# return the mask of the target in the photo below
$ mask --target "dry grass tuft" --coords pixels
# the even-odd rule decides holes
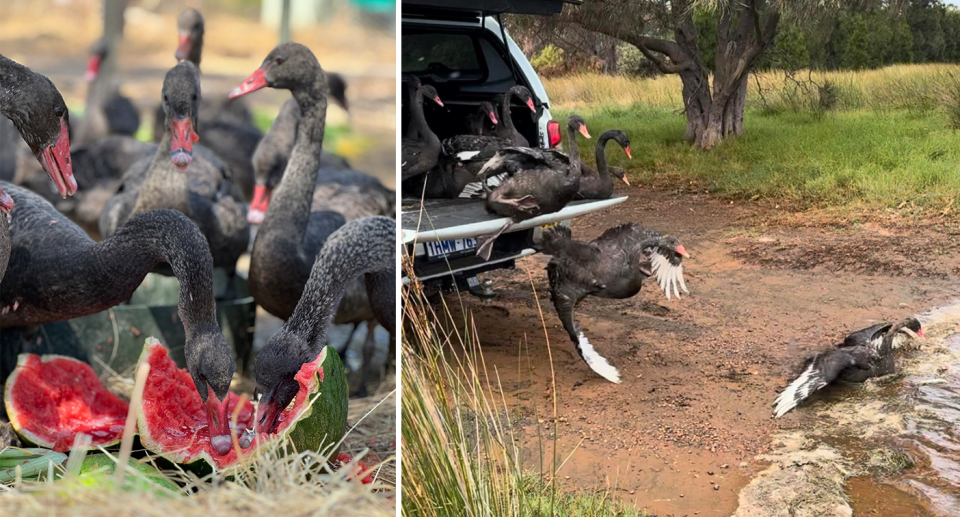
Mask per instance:
[[[556,481],[564,460],[558,454],[556,427],[551,432],[538,427],[538,436],[545,441],[552,440],[552,458],[540,458],[545,471],[531,472],[524,469],[519,446],[522,431],[510,418],[517,408],[508,404],[496,370],[485,364],[476,327],[468,315],[458,322],[445,304],[436,309],[426,300],[419,284],[415,281],[403,290],[404,306],[402,336],[402,359],[404,378],[402,385],[403,489],[402,514],[406,517],[440,517],[470,515],[490,515],[506,517],[561,515],[603,517],[642,517],[644,513],[612,499],[608,490],[579,490],[568,492],[561,490]],[[551,389],[554,399],[552,418],[557,418],[556,389]],[[410,268],[408,257],[404,257],[405,265]],[[542,316],[540,323],[545,332]]]
[[[960,65],[925,64],[921,65],[896,65],[875,70],[853,71],[822,71],[788,74],[781,71],[764,71],[752,75],[749,83],[747,106],[775,111],[794,111],[818,103],[820,99],[806,99],[807,95],[816,95],[819,85],[831,84],[836,90],[836,109],[850,110],[859,109],[882,111],[893,109],[933,110],[941,106],[944,88],[956,83],[954,77],[960,74]],[[591,74],[576,74],[543,80],[553,106],[566,109],[588,107],[592,108],[640,104],[651,107],[682,109],[681,84],[678,76],[673,75],[645,78]],[[798,88],[797,81],[806,85]]]
[[[296,453],[287,440],[259,452],[254,461],[229,478],[214,474],[200,478],[186,471],[165,472],[168,477],[185,484],[182,495],[175,495],[162,489],[149,491],[130,489],[131,484],[142,487],[147,482],[142,474],[128,467],[125,490],[113,491],[112,478],[88,485],[66,473],[65,478],[52,483],[44,481],[24,481],[12,487],[0,486],[0,503],[8,514],[22,516],[39,515],[48,516],[53,508],[69,507],[71,516],[95,516],[106,515],[152,517],[220,515],[234,513],[257,516],[296,515],[337,515],[343,513],[376,516],[395,516],[392,486],[379,481],[366,485],[348,478],[351,465],[335,471],[328,467],[326,455],[313,451]],[[60,468],[62,474],[70,468]],[[358,455],[354,461],[365,459]]]

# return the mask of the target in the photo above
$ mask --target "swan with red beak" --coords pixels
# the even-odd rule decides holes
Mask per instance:
[[[204,21],[202,16],[198,10],[188,7],[178,16],[178,45],[175,54],[175,58],[179,61],[188,60],[199,65],[201,52],[203,44],[204,28]]]
[[[61,95],[49,79],[5,57],[0,56],[0,111],[11,120],[36,157],[62,197],[74,194],[78,188],[73,176],[68,129],[69,113]]]

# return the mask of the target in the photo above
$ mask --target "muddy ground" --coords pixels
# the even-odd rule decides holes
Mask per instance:
[[[960,262],[958,231],[949,221],[911,217],[895,212],[856,217],[786,212],[778,209],[718,200],[703,194],[652,191],[636,188],[620,191],[631,198],[612,209],[574,221],[574,237],[591,240],[607,228],[631,220],[678,237],[692,255],[683,268],[691,295],[668,301],[652,282],[631,300],[586,299],[577,310],[577,318],[596,349],[622,371],[623,384],[613,385],[593,373],[575,352],[550,305],[545,270],[548,257],[538,255],[519,261],[517,269],[490,274],[500,295],[489,306],[474,298],[465,297],[465,306],[476,318],[487,366],[498,371],[507,400],[512,400],[524,431],[522,442],[529,468],[535,469],[542,454],[545,473],[551,464],[553,420],[548,339],[555,371],[558,406],[558,457],[567,460],[557,477],[569,488],[607,487],[619,498],[661,516],[730,515],[736,510],[738,493],[766,464],[753,458],[769,450],[772,433],[801,428],[808,417],[801,409],[775,422],[771,417],[771,402],[808,355],[820,351],[851,331],[885,319],[892,319],[940,305],[955,298]],[[539,318],[538,297],[546,321],[546,338]]]

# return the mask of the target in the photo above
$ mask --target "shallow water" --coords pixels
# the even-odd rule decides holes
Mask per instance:
[[[903,430],[891,439],[891,446],[906,453],[914,464],[899,474],[852,478],[846,485],[855,514],[954,516],[960,515],[960,302],[929,312],[921,316],[925,328],[932,336],[920,351],[908,353],[901,361],[905,375],[887,388],[877,392],[879,398],[896,409],[903,418]]]

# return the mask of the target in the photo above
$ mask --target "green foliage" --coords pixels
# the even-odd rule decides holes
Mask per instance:
[[[916,61],[921,63],[941,61],[946,45],[943,22],[946,10],[943,4],[938,0],[911,0],[906,12],[906,16],[914,35],[913,47]]]
[[[630,136],[634,160],[612,153],[611,164],[626,169],[631,183],[674,188],[678,185],[691,185],[729,199],[748,199],[754,196],[800,208],[858,206],[893,209],[906,200],[922,208],[939,210],[960,200],[960,178],[955,171],[960,158],[960,133],[946,128],[944,115],[938,111],[917,111],[902,109],[883,111],[852,110],[834,111],[819,120],[810,114],[785,112],[768,115],[748,107],[745,135],[728,141],[708,153],[700,152],[682,140],[686,123],[672,108],[641,105],[625,107],[597,107],[593,110],[577,109],[593,128],[620,128]],[[569,113],[555,108],[554,117],[563,120]]]
[[[552,44],[548,44],[536,55],[530,61],[532,66],[539,71],[544,70],[556,70],[562,67],[564,50]]]
[[[626,43],[622,43],[617,46],[617,63],[618,73],[622,75],[646,77],[652,77],[661,73],[656,67],[653,62],[645,58],[639,49],[632,45]]]
[[[960,62],[960,10],[944,6],[940,0],[910,0],[906,9],[898,10],[889,3],[878,0],[862,0],[853,4],[848,4],[836,11],[827,11],[812,20],[806,19],[801,22],[787,16],[781,20],[774,43],[759,59],[756,66],[757,70],[814,68],[821,69],[871,69],[899,63]],[[716,10],[701,9],[694,13],[694,23],[697,30],[701,60],[712,71],[716,55],[718,14]]]
[[[960,74],[947,73],[939,93],[942,108],[947,116],[949,127],[955,130],[960,130]]]

